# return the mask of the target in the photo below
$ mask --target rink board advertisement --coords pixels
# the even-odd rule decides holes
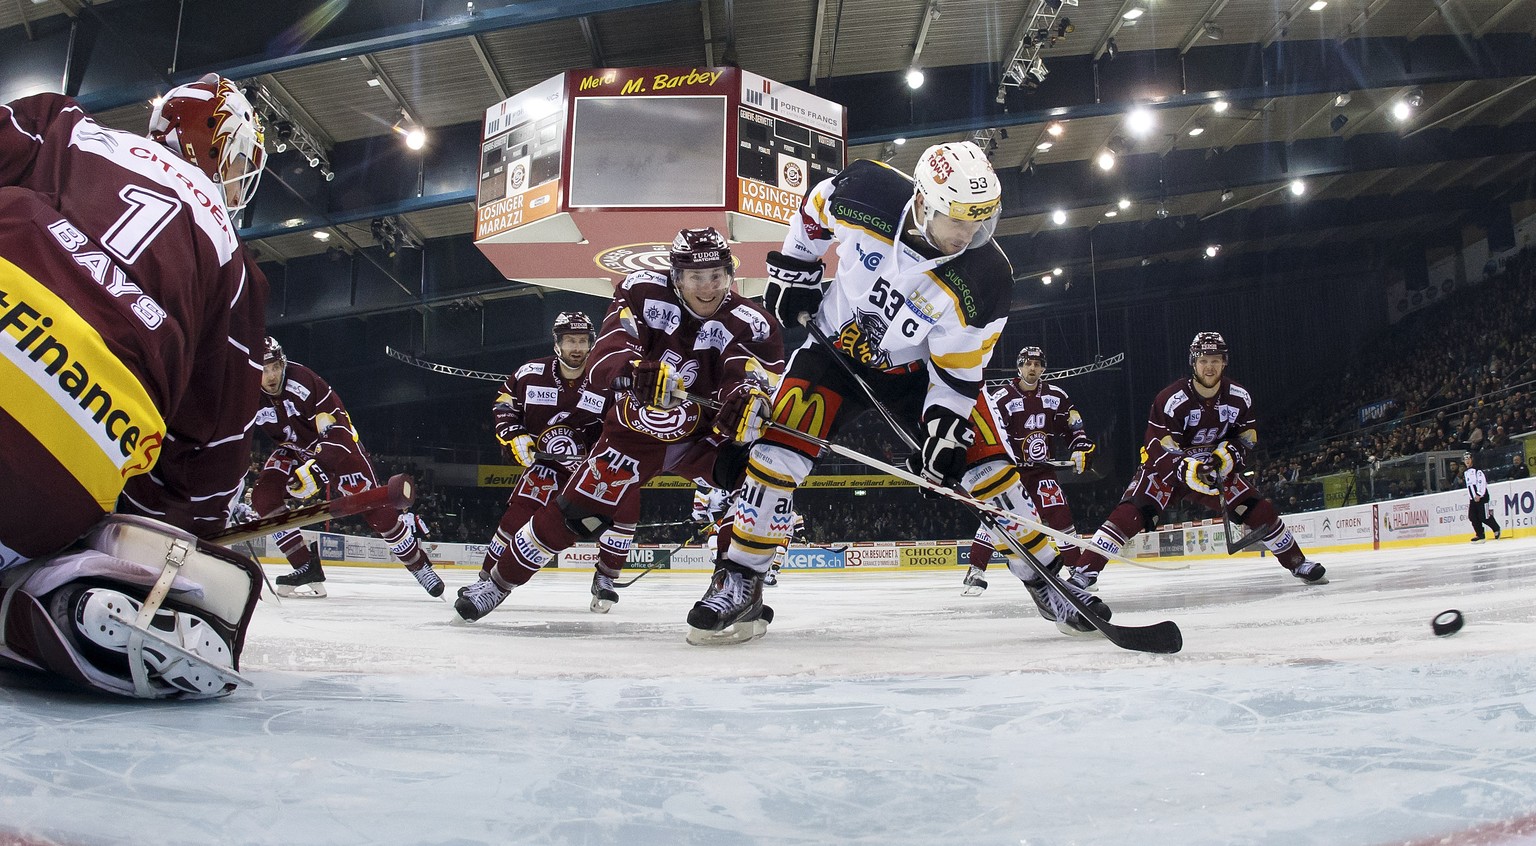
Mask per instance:
[[[1472,536],[1466,491],[1460,489],[1404,499],[1283,516],[1287,525],[1308,554],[1312,552],[1468,541]],[[859,543],[840,552],[820,547],[791,547],[784,568],[810,570],[941,568],[964,566],[970,540],[926,543]],[[1132,558],[1225,557],[1226,534],[1220,521],[1201,525],[1174,527],[1135,536],[1121,551]],[[1488,510],[1506,533],[1515,530],[1525,534],[1536,524],[1536,479],[1491,483]],[[321,556],[327,564],[345,562],[367,565],[397,565],[382,539],[304,530],[305,543],[318,542]],[[713,569],[713,549],[635,546],[625,566],[637,569],[655,564],[658,569],[705,571]],[[427,542],[423,545],[430,559],[442,565],[478,567],[484,559],[487,545]],[[597,559],[596,545],[586,544],[567,550],[558,556],[558,567],[591,570]],[[255,553],[269,561],[282,556],[276,546],[264,538],[251,543]],[[1260,555],[1262,546],[1240,554]]]

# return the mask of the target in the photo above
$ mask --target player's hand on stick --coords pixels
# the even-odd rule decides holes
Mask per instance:
[[[525,431],[517,431],[498,435],[498,439],[513,463],[526,467],[531,467],[535,460],[534,454],[536,446],[535,442],[531,435]]]
[[[1182,460],[1182,478],[1187,487],[1196,493],[1211,496],[1219,496],[1219,487],[1220,481],[1217,477],[1215,469],[1203,459],[1193,456],[1185,456]]]
[[[739,443],[748,443],[761,437],[766,422],[771,414],[770,398],[756,380],[748,380],[737,384],[724,392],[720,399],[720,407],[712,424],[713,432]]]
[[[1081,475],[1086,471],[1094,447],[1086,449],[1073,451],[1070,456],[1073,468],[1075,473]]]
[[[648,360],[631,360],[628,375],[619,377],[614,387],[630,390],[645,406],[663,409],[675,408],[682,403],[686,388],[681,374],[666,361]]]
[[[772,251],[767,255],[766,266],[769,278],[763,297],[764,306],[779,317],[782,324],[790,326],[800,323],[800,316],[815,314],[826,290],[822,279],[825,266],[821,261],[809,261]]]
[[[1238,468],[1238,454],[1230,446],[1228,442],[1223,441],[1211,453],[1210,462],[1217,477],[1218,481],[1224,481]]]
[[[314,459],[309,459],[295,469],[288,480],[287,489],[288,494],[295,499],[304,500],[310,499],[318,494],[328,481],[327,475]]]
[[[919,452],[908,458],[909,469],[920,474],[929,481],[948,487],[958,484],[965,469],[966,452],[975,439],[968,420],[943,407],[935,406],[925,411],[923,421],[924,439]]]

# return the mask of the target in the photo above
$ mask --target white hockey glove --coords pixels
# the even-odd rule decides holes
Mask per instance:
[[[764,306],[776,315],[784,326],[798,325],[802,314],[811,315],[817,310],[827,288],[822,278],[826,266],[820,261],[809,261],[785,255],[778,251],[770,251],[765,262],[769,279],[763,295]]]
[[[1075,474],[1081,475],[1086,471],[1090,458],[1096,447],[1091,446],[1086,449],[1073,451],[1070,456]]]
[[[686,393],[686,386],[680,373],[665,361],[647,360],[631,360],[629,376],[620,376],[614,387],[630,390],[645,406],[663,409],[674,408],[682,404],[681,394]]]
[[[318,494],[328,481],[328,477],[324,471],[318,464],[315,459],[309,459],[294,470],[288,480],[287,489],[288,494],[295,499],[304,500],[310,499]]]
[[[754,379],[736,384],[721,398],[721,405],[712,424],[713,431],[738,443],[748,443],[761,437],[767,421],[771,414],[770,398]]]
[[[935,406],[925,412],[923,423],[924,439],[919,453],[909,457],[907,466],[914,472],[918,472],[927,480],[946,487],[952,487],[958,483],[966,465],[966,452],[975,439],[968,420],[943,407]]]
[[[535,442],[531,435],[524,430],[505,437],[498,435],[498,439],[514,463],[529,468],[534,462]]]
[[[1211,496],[1216,496],[1220,493],[1219,489],[1220,479],[1216,477],[1215,469],[1202,459],[1194,456],[1185,456],[1182,460],[1182,478],[1187,487],[1195,493]]]

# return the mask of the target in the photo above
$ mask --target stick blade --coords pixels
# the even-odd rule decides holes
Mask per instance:
[[[1181,651],[1183,643],[1181,629],[1172,621],[1164,621],[1146,626],[1124,627],[1098,620],[1095,616],[1092,621],[1105,637],[1117,646],[1129,650],[1157,654],[1174,654]]]

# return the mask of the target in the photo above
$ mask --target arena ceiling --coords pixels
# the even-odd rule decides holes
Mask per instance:
[[[245,233],[266,261],[294,262],[338,247],[365,252],[375,246],[370,220],[395,215],[424,246],[467,242],[473,227],[474,142],[486,107],[569,68],[733,64],[844,103],[850,111],[850,157],[881,158],[908,172],[927,144],[972,138],[988,145],[1006,187],[1001,239],[1015,265],[1018,309],[1035,307],[1041,270],[1064,266],[1071,272],[1197,265],[1208,246],[1220,244],[1220,260],[1260,266],[1278,254],[1382,256],[1459,243],[1468,227],[1495,225],[1500,209],[1530,201],[1536,159],[1536,0],[1087,0],[1062,6],[1037,54],[1048,72],[1035,89],[1003,84],[1036,15],[1056,1],[924,0],[554,0],[454,2],[235,2],[15,0],[0,3],[1,100],[63,84],[107,124],[142,132],[151,96],[212,69],[257,84],[318,144],[334,184],[312,176],[294,150],[278,155]],[[401,151],[392,128],[404,114],[433,133],[422,164]],[[468,150],[465,173],[434,171],[429,161],[451,144]],[[913,92],[904,81],[912,66],[926,70],[926,84]],[[1119,154],[1113,170],[1103,171],[1095,161],[1110,146]]]

